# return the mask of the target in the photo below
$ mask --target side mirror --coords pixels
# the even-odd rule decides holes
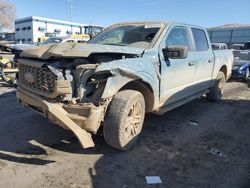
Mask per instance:
[[[167,46],[166,48],[162,49],[163,54],[166,59],[168,58],[173,59],[183,59],[187,57],[188,49],[186,46]]]

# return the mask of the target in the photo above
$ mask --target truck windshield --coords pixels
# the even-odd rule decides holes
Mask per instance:
[[[112,27],[104,31],[88,42],[91,44],[96,44],[111,45],[124,46],[128,46],[142,48],[148,48],[155,36],[162,26],[162,24],[154,24],[150,25],[124,25],[120,26]]]

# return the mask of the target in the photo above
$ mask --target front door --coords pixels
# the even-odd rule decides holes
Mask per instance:
[[[194,92],[191,87],[194,79],[195,65],[193,57],[192,47],[188,28],[181,26],[175,26],[171,28],[168,32],[160,50],[161,68],[161,73],[160,96],[160,105],[167,105],[189,96]],[[188,49],[188,53],[186,59],[175,59],[165,58],[161,50],[171,45],[180,46],[186,46]]]

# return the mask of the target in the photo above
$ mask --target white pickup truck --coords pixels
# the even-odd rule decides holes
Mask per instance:
[[[237,57],[241,59],[241,60],[245,60],[250,61],[250,41],[246,42],[239,50],[233,50],[234,57]]]
[[[90,134],[95,134],[102,127],[105,140],[108,144],[118,149],[125,150],[131,148],[137,139],[142,129],[145,112],[151,112],[162,114],[204,94],[210,100],[217,101],[222,97],[224,84],[230,76],[233,60],[232,50],[219,50],[213,51],[206,29],[198,26],[169,22],[138,22],[136,23],[121,23],[109,27],[86,44],[69,43],[51,44],[24,50],[19,61],[19,84],[17,94],[18,101],[42,114],[52,121],[63,127],[73,131],[84,148],[95,146]]]

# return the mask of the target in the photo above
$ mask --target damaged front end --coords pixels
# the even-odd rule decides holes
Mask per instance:
[[[102,95],[108,78],[112,77],[114,75],[109,71],[96,71],[97,67],[101,64],[115,60],[130,57],[132,57],[132,55],[125,56],[120,54],[104,55],[100,55],[91,56],[87,58],[52,58],[45,60],[40,60],[32,58],[22,58],[19,62],[19,83],[17,95],[18,101],[24,105],[29,107],[43,115],[53,122],[61,126],[74,132],[83,147],[85,148],[94,146],[94,143],[91,137],[91,134],[96,134],[104,119],[104,116],[108,105],[111,99],[110,97],[102,98]]]

